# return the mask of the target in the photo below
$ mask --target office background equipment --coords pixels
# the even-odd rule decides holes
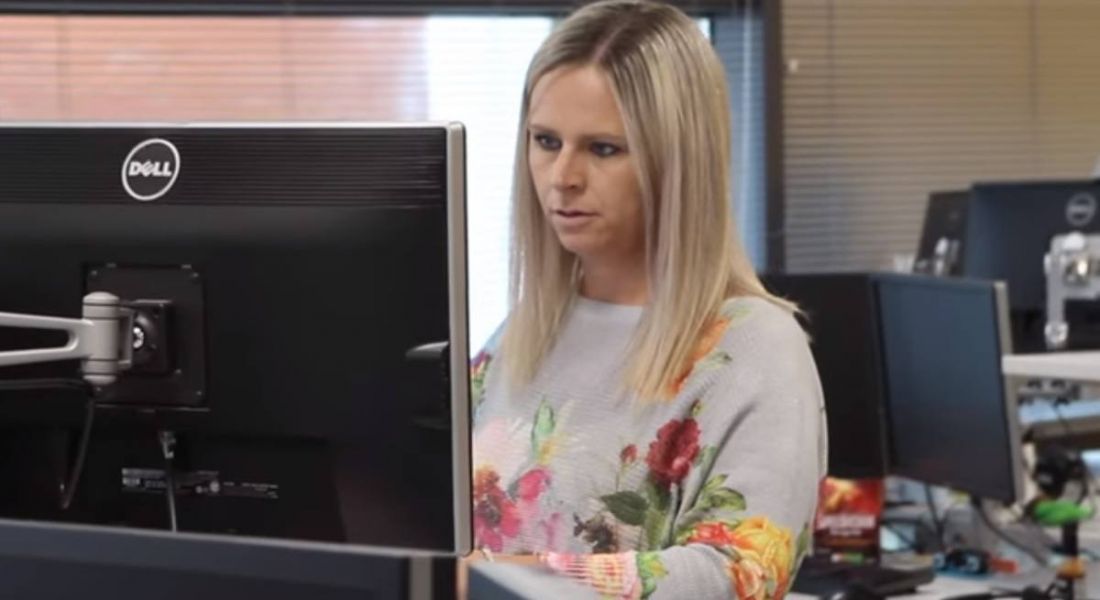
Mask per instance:
[[[801,320],[810,337],[811,347],[823,387],[829,436],[829,477],[845,479],[877,479],[888,475],[888,432],[885,411],[885,387],[879,328],[879,311],[875,290],[876,275],[867,273],[841,274],[769,274],[762,278],[768,290],[797,303],[803,314]],[[896,594],[912,590],[934,578],[930,563],[874,563],[858,565],[834,562],[831,555],[816,554],[804,561],[791,589],[795,593],[830,596],[855,586],[863,586],[877,594]],[[877,517],[871,516],[875,540],[877,544]],[[881,488],[881,482],[865,481],[868,486]],[[841,518],[858,518],[864,515],[845,515]],[[857,482],[841,482],[853,486]],[[854,535],[854,528],[847,528]]]
[[[967,203],[970,197],[970,190],[933,192],[929,196],[927,204],[914,266],[914,272],[937,276],[958,276],[961,272],[961,261],[965,236]]]
[[[891,473],[969,493],[977,497],[1012,504],[1022,497],[1022,448],[1014,395],[1008,393],[1001,367],[1002,355],[1012,353],[1004,286],[991,282],[898,275],[880,275],[877,283],[891,440]]]
[[[1067,345],[1071,327],[1065,316],[1066,305],[1069,300],[1079,300],[1095,304],[1100,314],[1100,235],[1085,235],[1077,231],[1053,237],[1050,249],[1044,260],[1044,270],[1046,278],[1046,321],[1044,331],[1047,348],[1054,350],[1062,349]]]
[[[1021,415],[1031,440],[1039,444],[1056,442],[1080,449],[1100,448],[1100,403],[1090,399],[1100,398],[1100,351],[1065,351],[1005,356],[1002,363],[1004,372],[1011,384],[1024,393],[1032,393],[1042,398],[1063,398],[1074,401],[1058,406],[1053,402],[1040,403],[1034,402],[1022,406]],[[1058,388],[1050,389],[1052,382],[1059,382]]]
[[[165,528],[176,511],[180,530],[457,550],[469,547],[469,475],[464,221],[463,132],[459,125],[346,124],[18,125],[0,126],[0,311],[77,319],[86,293],[109,292],[134,313],[132,366],[101,390],[87,412],[80,390],[15,390],[0,394],[0,516],[135,527]],[[70,361],[2,368],[0,382],[78,380],[78,365]],[[64,344],[59,332],[6,328],[0,331],[0,352]],[[73,455],[84,456],[80,485],[68,510],[59,507],[58,483],[74,465]],[[441,341],[456,351],[438,353],[447,367],[406,358],[410,351]]]
[[[1014,339],[1019,352],[1039,352],[1046,349],[1044,330],[1046,319],[1046,284],[1043,264],[1054,237],[1075,231],[1087,234],[1100,233],[1100,219],[1097,214],[1100,195],[1100,182],[1090,180],[1006,183],[981,183],[973,185],[967,213],[962,272],[967,277],[1004,281],[1008,288]],[[1070,349],[1100,348],[1100,307],[1096,303],[1070,300],[1065,306],[1067,321],[1080,324],[1072,329],[1064,347]]]
[[[768,274],[762,279],[769,290],[798,304],[803,313],[802,324],[809,334],[811,347],[822,384],[826,408],[829,438],[829,476],[852,479],[882,477],[887,473],[886,434],[876,298],[873,287],[873,274],[849,274]]]
[[[1003,369],[1006,376],[1022,378],[1044,378],[1066,380],[1087,384],[1100,384],[1100,351],[1080,351],[1076,352],[1057,352],[1041,354],[1016,354],[1005,356],[1003,360]]]

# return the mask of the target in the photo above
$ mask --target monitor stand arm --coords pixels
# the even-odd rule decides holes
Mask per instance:
[[[97,388],[114,384],[119,372],[127,369],[132,365],[134,313],[132,309],[125,307],[117,296],[106,292],[93,292],[83,298],[82,319],[74,319],[0,312],[0,327],[53,330],[64,331],[70,336],[64,346],[0,351],[0,367],[81,359],[81,373],[86,382]]]
[[[1085,235],[1078,231],[1054,237],[1051,242],[1050,252],[1044,257],[1044,269],[1046,277],[1046,305],[1047,317],[1044,332],[1047,349],[1056,350],[1065,348],[1069,335],[1069,326],[1065,319],[1065,302],[1070,299],[1100,301],[1100,235]]]

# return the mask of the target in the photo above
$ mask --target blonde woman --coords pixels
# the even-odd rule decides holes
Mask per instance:
[[[611,0],[585,6],[559,25],[537,52],[528,71],[516,153],[511,312],[504,327],[474,361],[474,484],[475,558],[543,565],[595,587],[601,594],[627,598],[779,598],[787,591],[807,545],[826,453],[821,389],[806,338],[793,317],[793,307],[766,293],[733,233],[729,172],[730,118],[722,64],[694,22],[674,8],[651,2]]]

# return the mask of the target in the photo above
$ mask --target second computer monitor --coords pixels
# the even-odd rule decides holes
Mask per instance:
[[[979,497],[1013,503],[1022,495],[1020,437],[1014,397],[1007,391],[1001,368],[1002,355],[1012,351],[1004,286],[993,282],[900,275],[879,275],[876,288],[879,307],[887,404],[891,435],[891,473],[963,491]]]
[[[1074,231],[1100,234],[1100,217],[1097,206],[1100,198],[1100,181],[1080,180],[974,184],[966,213],[966,230],[962,274],[969,277],[1005,281],[1008,287],[1010,306],[1015,311],[1038,311],[1044,309],[1046,288],[1043,257],[1049,251],[1052,237]]]
[[[881,363],[878,343],[877,312],[873,287],[874,276],[866,273],[845,274],[801,274],[767,275],[763,279],[769,290],[798,304],[821,380],[826,408],[829,442],[829,474],[834,477],[849,478],[883,477],[886,473],[886,450]]]

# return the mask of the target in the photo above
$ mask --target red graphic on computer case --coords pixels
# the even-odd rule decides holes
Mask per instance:
[[[882,479],[845,480],[826,477],[820,485],[818,508],[815,520],[815,554],[831,555],[837,558],[859,562],[876,560],[879,553],[879,526],[884,502],[884,485]]]

